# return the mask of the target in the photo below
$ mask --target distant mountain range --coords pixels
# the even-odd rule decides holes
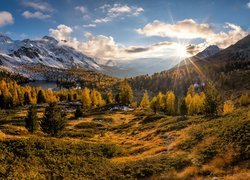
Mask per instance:
[[[102,60],[98,61],[106,71],[105,73],[112,76],[119,77],[132,77],[136,76],[149,74],[149,75],[154,73],[159,72],[170,69],[180,62],[182,60],[175,59],[147,58],[143,58],[141,59],[137,59],[125,61],[123,60],[114,60],[104,61]],[[221,50],[218,46],[214,45],[211,45],[201,52],[190,58],[195,59],[203,59],[214,55],[220,51]]]
[[[94,59],[76,50],[61,43],[52,37],[46,36],[39,40],[34,40],[26,39],[21,41],[19,40],[13,40],[7,36],[0,34],[0,69],[1,69],[17,73],[32,79],[45,79],[46,76],[44,71],[49,72],[53,71],[54,72],[74,68],[80,68],[87,70],[99,72],[116,77],[130,77],[147,74],[151,74],[172,68],[180,61],[169,59],[164,59],[150,58],[138,59],[127,61]],[[191,58],[195,60],[202,59],[212,56],[219,52],[221,50],[216,46],[209,46],[208,48]]]
[[[146,75],[133,78],[130,79],[130,83],[131,83],[134,89],[141,90],[147,89],[148,91],[157,92],[161,91],[163,92],[169,89],[173,89],[179,94],[185,94],[185,92],[190,85],[191,84],[201,84],[199,83],[212,84],[221,90],[225,90],[225,92],[231,91],[235,93],[242,91],[243,92],[249,92],[250,84],[250,34],[244,38],[233,45],[225,49],[221,50],[215,46],[210,46],[203,51],[192,57],[185,59],[178,64],[171,68],[167,70],[156,73],[150,76]]]
[[[49,36],[45,36],[39,40],[32,40],[26,39],[21,41],[17,40],[15,41],[8,37],[0,34],[0,68],[12,72],[18,73],[30,78],[37,79],[43,79],[43,73],[34,71],[37,66],[56,71],[56,70],[74,68],[82,68],[86,70],[99,71],[103,70],[100,66],[94,59],[83,54],[70,47],[61,44],[55,39]]]

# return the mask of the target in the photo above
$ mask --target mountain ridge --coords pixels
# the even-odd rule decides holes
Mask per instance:
[[[64,45],[52,37],[46,36],[38,40],[23,39],[22,41],[18,40],[13,40],[7,36],[0,35],[0,53],[1,69],[22,74],[28,77],[34,77],[34,74],[38,74],[35,72],[31,72],[24,66],[28,66],[32,67],[38,65],[43,65],[49,68],[60,69],[81,68],[87,70],[97,71],[101,71],[102,67],[92,58],[70,47]],[[36,77],[34,78],[41,79],[45,78],[39,75],[40,77]]]
[[[167,90],[174,90],[178,94],[184,95],[186,91],[191,84],[197,84],[205,82],[205,84],[209,84],[215,87],[219,90],[225,92],[231,92],[238,93],[247,91],[250,87],[250,80],[244,77],[250,77],[250,35],[249,35],[232,45],[225,49],[221,50],[215,54],[211,56],[204,58],[198,58],[195,56],[184,60],[178,65],[168,70],[162,71],[149,76],[148,75],[135,77],[130,79],[130,83],[132,84],[133,88],[139,91],[143,91],[144,89],[148,89],[148,91],[157,92],[161,91],[164,92]]]

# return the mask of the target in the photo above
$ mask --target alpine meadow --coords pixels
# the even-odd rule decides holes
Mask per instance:
[[[153,1],[141,0],[105,0],[0,0],[0,180],[39,179],[46,180],[91,179],[125,180],[129,179],[164,180],[250,180],[250,4],[250,0],[157,0]]]

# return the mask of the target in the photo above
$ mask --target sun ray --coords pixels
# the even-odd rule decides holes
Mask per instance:
[[[192,62],[194,61],[190,58],[188,58],[188,59],[193,66],[197,71],[200,76],[202,76],[203,79],[215,88],[213,81],[212,81],[208,78],[209,77],[205,75],[195,63],[196,62]]]

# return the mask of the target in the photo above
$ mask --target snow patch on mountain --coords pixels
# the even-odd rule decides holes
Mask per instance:
[[[87,56],[80,52],[72,48],[65,45],[61,45],[57,40],[53,38],[45,35],[42,39],[38,40],[34,40],[26,39],[21,41],[17,40],[15,41],[8,37],[9,36],[0,35],[0,56],[1,68],[10,71],[14,71],[29,77],[32,77],[27,70],[28,69],[24,70],[24,66],[29,66],[42,65],[53,68],[61,69],[78,68],[82,68],[87,70],[98,71],[102,71],[102,67],[92,58]]]
[[[209,46],[204,50],[201,52],[200,52],[194,56],[201,58],[202,59],[212,56],[221,51],[221,50],[218,46],[214,45],[211,45]]]

